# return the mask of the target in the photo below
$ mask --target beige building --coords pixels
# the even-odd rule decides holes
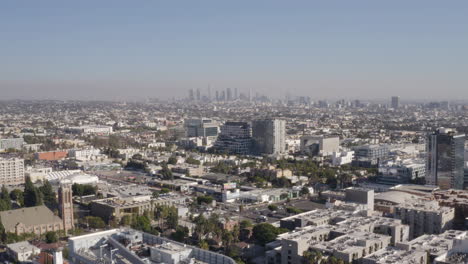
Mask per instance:
[[[47,233],[45,232],[64,230],[63,223],[62,219],[56,215],[49,209],[46,206],[42,205],[40,206],[30,207],[11,210],[0,212],[0,218],[6,232],[16,233],[14,234],[20,235],[24,233],[33,233],[37,235],[41,235]]]
[[[25,183],[24,160],[22,159],[14,158],[10,159],[6,159],[0,158],[0,185],[17,185]]]
[[[106,221],[113,219],[120,221],[122,217],[126,215],[130,215],[134,214],[141,215],[146,211],[154,211],[157,206],[160,205],[170,206],[183,205],[186,203],[186,197],[182,196],[173,196],[161,197],[154,199],[147,196],[133,196],[135,197],[117,198],[118,197],[96,200],[90,203],[91,213],[92,215],[100,217]]]

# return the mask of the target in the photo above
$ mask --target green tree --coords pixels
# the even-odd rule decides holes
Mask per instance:
[[[204,250],[209,250],[209,244],[204,240],[200,240],[198,244],[198,247]]]
[[[189,229],[186,227],[181,226],[177,226],[176,231],[171,234],[171,238],[176,241],[180,242],[184,242],[188,236],[189,232]]]
[[[101,229],[99,228],[104,228],[106,225],[102,218],[93,216],[86,216],[84,219],[84,221],[88,224],[90,228]]]
[[[168,168],[167,164],[163,163],[162,166],[161,174],[163,179],[168,180],[174,180],[174,177],[172,171]]]
[[[308,195],[310,193],[309,188],[308,189],[305,185],[301,190],[300,193],[302,196]]]
[[[303,211],[297,208],[293,207],[287,207],[286,209],[287,213],[294,214],[298,214],[303,212]]]
[[[25,180],[24,199],[24,203],[26,207],[32,207],[36,206],[41,205],[43,204],[41,194],[38,189],[34,186],[29,176],[27,176]]]
[[[317,251],[313,250],[315,251],[304,251],[303,253],[302,264],[316,264],[321,262],[323,258],[323,256],[321,252]]]
[[[178,225],[178,212],[176,207],[173,206],[169,208],[169,213],[167,217],[167,224],[168,228],[175,229]]]
[[[47,243],[56,243],[58,241],[58,237],[57,233],[53,231],[50,231],[45,234],[46,242]]]
[[[82,184],[74,183],[72,186],[72,193],[77,196],[95,195],[97,192],[97,187],[94,186],[89,184]]]
[[[173,165],[177,164],[177,158],[176,156],[172,156],[168,159],[167,163]]]
[[[6,243],[7,239],[7,235],[1,219],[0,217],[0,241],[4,243]]]
[[[207,195],[202,195],[204,196],[198,196],[197,199],[197,203],[201,205],[201,204],[205,203],[203,204],[211,204],[213,200],[213,198],[212,197]]]
[[[199,165],[202,163],[198,160],[197,160],[190,156],[190,158],[189,156],[186,160],[186,163],[194,165]]]
[[[45,180],[43,184],[39,189],[42,195],[44,203],[48,208],[53,209],[57,208],[58,206],[57,197],[56,199],[56,194],[53,189],[51,184],[50,184],[48,180]]]
[[[121,219],[121,225],[126,226],[130,226],[132,222],[132,217],[129,215],[124,215]]]
[[[278,206],[274,205],[275,204],[270,204],[269,206],[268,204],[268,208],[270,211],[274,211],[278,210]]]
[[[19,189],[15,189],[10,192],[10,196],[11,200],[13,200],[17,202],[20,206],[24,206],[24,198],[23,191],[22,191]]]
[[[144,215],[140,215],[142,216],[136,216],[135,221],[132,221],[132,228],[137,229],[135,230],[140,230],[144,232],[151,232],[151,224],[150,219],[146,216]]]
[[[260,223],[262,224],[257,224],[253,229],[253,238],[257,240],[259,244],[264,245],[275,240],[280,231],[274,226],[268,223]]]
[[[249,220],[242,220],[240,223],[240,229],[245,229],[249,228],[253,226],[252,222]]]
[[[0,196],[0,211],[10,210],[11,208],[11,199],[8,191],[5,185],[3,185],[1,189]]]

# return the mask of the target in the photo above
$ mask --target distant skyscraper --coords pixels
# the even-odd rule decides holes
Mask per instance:
[[[238,98],[238,88],[235,88],[234,91],[234,100],[237,100]]]
[[[455,130],[446,128],[438,128],[435,132],[428,135],[427,139],[426,184],[436,185],[443,189],[463,189],[464,181],[464,154],[465,134],[457,133]]]
[[[395,96],[391,97],[391,104],[392,108],[396,109],[399,108],[399,98],[398,96]]]
[[[254,153],[259,154],[280,154],[285,152],[285,120],[275,119],[264,119],[262,120],[254,120],[252,123],[252,133],[254,148]]]
[[[198,88],[196,91],[196,97],[197,101],[200,101],[201,100],[201,96],[200,91]]]
[[[219,92],[217,89],[215,92],[215,100],[218,101],[219,101]]]
[[[195,90],[191,89],[189,91],[189,100],[192,101],[194,100],[194,91]]]
[[[231,88],[227,88],[226,91],[226,96],[227,96],[226,100],[228,101],[232,101],[233,97],[232,99],[233,94],[232,96],[232,90]]]

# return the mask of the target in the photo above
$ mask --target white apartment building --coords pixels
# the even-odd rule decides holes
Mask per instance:
[[[354,151],[343,151],[341,152],[333,152],[332,155],[332,165],[335,166],[340,166],[345,164],[349,164],[353,161],[354,157]]]
[[[23,138],[7,138],[3,139],[0,139],[0,150],[15,149],[20,150],[23,146],[25,144]]]
[[[301,136],[301,141],[300,148],[301,152],[311,155],[316,156],[330,156],[335,152],[339,152],[339,136],[309,135]]]
[[[69,157],[74,158],[78,160],[86,161],[91,160],[95,157],[101,154],[99,149],[91,148],[89,149],[73,149],[68,152]]]
[[[25,182],[24,161],[23,159],[11,158],[13,159],[4,159],[0,158],[0,185],[13,185],[22,184]]]
[[[92,125],[94,126],[88,125],[90,126],[69,127],[68,130],[69,131],[73,133],[88,134],[101,134],[105,135],[112,134],[113,130],[113,127],[111,126],[104,126]]]

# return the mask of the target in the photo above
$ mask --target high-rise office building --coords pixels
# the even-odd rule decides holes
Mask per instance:
[[[454,129],[444,128],[438,128],[435,132],[428,135],[426,145],[427,152],[426,169],[426,184],[436,185],[443,189],[463,189],[464,181],[464,154],[465,134],[457,133]]]
[[[200,89],[197,89],[196,92],[196,97],[197,101],[200,101],[201,100],[201,96]]]
[[[253,149],[255,154],[265,154],[269,155],[274,154],[280,154],[285,152],[285,133],[286,135],[285,128],[286,124],[285,120],[275,119],[264,119],[260,120],[254,120],[252,123],[252,134],[254,147]]]
[[[392,108],[396,109],[399,108],[399,98],[398,96],[395,96],[391,97],[391,104]]]
[[[235,88],[234,91],[234,100],[237,100],[238,98],[238,88]]]
[[[215,93],[215,100],[218,101],[219,101],[219,91],[216,90]]]
[[[252,132],[250,124],[246,122],[227,122],[221,127],[221,131],[216,142],[214,146],[215,150],[219,152],[224,153],[243,155],[247,155],[251,153],[252,143]]]
[[[231,88],[227,88],[226,91],[226,96],[227,96],[226,100],[228,101],[232,101],[233,99],[232,89]]]
[[[192,101],[195,99],[194,95],[194,91],[195,90],[191,89],[189,91],[189,100]]]

